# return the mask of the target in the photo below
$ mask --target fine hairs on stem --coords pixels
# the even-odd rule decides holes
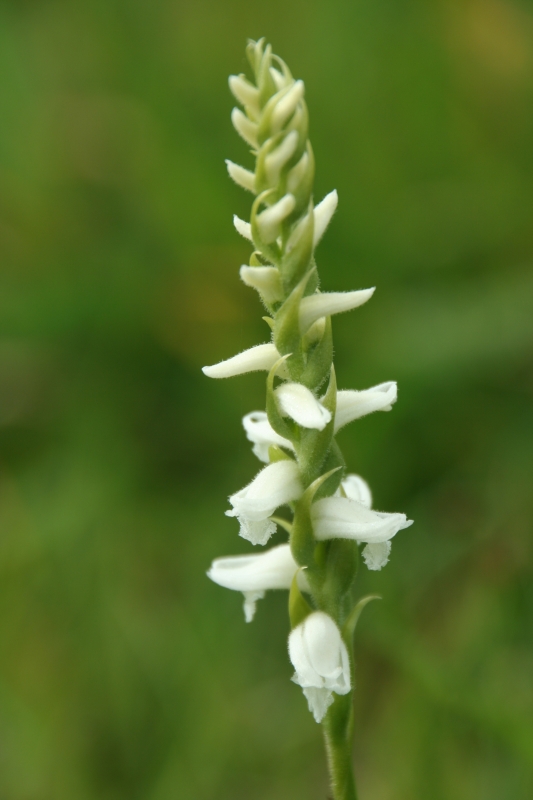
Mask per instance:
[[[253,80],[244,75],[230,76],[229,86],[238,103],[231,116],[235,129],[249,146],[255,163],[253,171],[227,160],[229,177],[254,196],[249,222],[234,217],[235,229],[254,247],[247,264],[240,268],[242,282],[258,292],[266,309],[270,340],[203,370],[208,377],[225,378],[256,371],[267,372],[265,410],[252,411],[243,418],[244,431],[263,467],[248,485],[230,496],[227,515],[238,519],[241,537],[262,548],[279,526],[289,537],[286,544],[240,556],[217,558],[207,573],[217,584],[243,593],[245,621],[252,622],[258,601],[271,589],[288,589],[288,609],[291,627],[287,648],[295,672],[292,680],[301,687],[315,721],[323,725],[333,799],[357,800],[352,767],[354,666],[353,643],[355,628],[363,608],[376,595],[358,596],[356,582],[360,554],[369,570],[380,570],[389,560],[392,537],[413,523],[403,514],[372,510],[371,489],[361,476],[348,473],[335,435],[347,424],[374,411],[390,411],[397,398],[397,385],[392,380],[364,390],[338,390],[333,362],[331,316],[357,308],[371,298],[374,287],[345,292],[321,293],[314,253],[337,207],[337,191],[332,191],[317,205],[313,204],[314,156],[308,137],[308,118],[304,82],[294,79],[285,63],[263,39],[246,46]],[[282,505],[289,509],[289,516],[276,516]]]

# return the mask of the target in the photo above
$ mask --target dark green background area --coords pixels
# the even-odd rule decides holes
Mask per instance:
[[[333,321],[339,386],[362,389],[385,380],[399,380],[399,400],[391,414],[375,414],[348,427],[338,437],[351,469],[368,478],[378,509],[406,512],[416,523],[394,540],[391,563],[380,573],[362,572],[361,591],[383,595],[363,613],[357,639],[355,758],[362,800],[529,800],[533,795],[533,588],[531,562],[533,447],[533,12],[529,3],[508,0],[271,0],[263,3],[238,0],[3,0],[0,17],[0,800],[325,800],[327,789],[320,731],[290,676],[286,595],[278,591],[261,602],[253,625],[244,625],[240,596],[210,583],[204,574],[213,557],[250,550],[225,512],[228,495],[245,485],[260,468],[241,429],[241,415],[263,406],[264,375],[210,382],[199,369],[268,338],[258,298],[237,277],[251,250],[232,228],[232,213],[247,218],[250,200],[226,175],[224,157],[251,167],[251,157],[231,127],[227,74],[243,71],[245,38],[265,35],[305,85],[317,166],[316,200],[337,187],[341,205],[316,256],[325,291],[378,287],[370,304]]]

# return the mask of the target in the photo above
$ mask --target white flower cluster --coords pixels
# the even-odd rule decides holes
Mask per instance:
[[[298,445],[309,430],[333,436],[347,424],[374,411],[390,411],[397,398],[397,383],[389,381],[362,391],[344,390],[318,395],[321,380],[303,382],[293,370],[290,352],[283,348],[283,327],[275,327],[285,307],[290,307],[294,335],[301,344],[302,362],[324,336],[330,316],[357,308],[372,297],[374,288],[342,293],[322,293],[317,288],[306,294],[306,283],[315,270],[311,263],[313,249],[322,237],[337,207],[337,192],[331,192],[315,207],[310,199],[314,164],[307,133],[303,82],[294,80],[281,60],[279,68],[272,66],[270,51],[259,41],[251,51],[259,86],[255,86],[242,75],[230,77],[230,88],[245,110],[233,109],[232,123],[257,156],[255,173],[228,161],[228,173],[239,185],[257,195],[250,224],[234,217],[235,229],[257,247],[251,264],[240,267],[242,281],[257,291],[272,315],[273,339],[202,370],[210,378],[227,378],[255,371],[269,371],[271,398],[278,424],[265,411],[254,411],[244,416],[243,425],[256,457],[266,465],[247,486],[230,496],[227,515],[239,519],[240,535],[255,545],[265,545],[277,528],[272,516],[279,507],[299,503],[307,488]],[[349,654],[337,621],[316,606],[304,564],[296,562],[288,542],[258,554],[215,559],[207,575],[220,585],[243,593],[245,620],[252,621],[257,601],[270,589],[290,589],[294,584],[310,598],[309,612],[289,635],[289,655],[295,670],[294,680],[302,687],[317,722],[322,720],[335,694],[344,695],[352,689]],[[411,524],[404,514],[373,511],[370,488],[359,475],[346,475],[333,496],[324,496],[310,504],[309,518],[314,543],[343,538],[364,545],[362,553],[368,569],[379,570],[387,563],[394,535]],[[307,258],[303,278],[291,276],[290,269],[294,271],[295,253]],[[331,353],[324,373],[331,370]],[[317,455],[318,468],[325,458]],[[279,384],[274,388],[274,372]],[[296,293],[297,304],[290,305]]]

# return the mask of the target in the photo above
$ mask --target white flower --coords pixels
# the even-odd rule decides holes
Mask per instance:
[[[331,419],[331,413],[319,402],[308,388],[301,384],[292,382],[288,382],[279,386],[275,391],[279,407],[282,415],[289,416],[302,427],[320,430],[324,429]]]
[[[234,215],[233,218],[234,227],[240,235],[248,240],[253,243],[253,240],[251,228],[251,224],[243,220],[236,215]]]
[[[283,299],[283,294],[281,280],[279,271],[276,267],[270,266],[253,266],[243,265],[240,269],[240,275],[241,279],[246,285],[259,291],[266,303],[273,303]]]
[[[233,495],[229,499],[233,509],[226,512],[227,516],[234,516],[238,518],[240,523],[240,535],[254,544],[264,545],[275,531],[276,525],[269,518],[278,507],[297,499],[302,495],[303,489],[297,464],[291,460],[283,460],[269,465],[260,472],[249,485]]]
[[[257,135],[258,127],[257,123],[250,121],[246,115],[238,108],[233,108],[231,115],[231,120],[235,128],[239,134],[252,148],[256,149],[258,145]]]
[[[390,411],[397,398],[397,383],[391,380],[362,391],[348,390],[342,390],[337,393],[337,403],[335,419],[335,433],[350,422],[375,411]]]
[[[409,527],[413,521],[407,519],[404,514],[380,512],[371,510],[368,503],[371,498],[368,487],[364,490],[363,481],[357,486],[353,479],[359,476],[352,476],[352,480],[347,482],[347,489],[343,484],[346,494],[354,496],[360,492],[361,500],[338,496],[323,498],[312,505],[311,512],[315,537],[319,540],[326,540],[336,538],[354,539],[358,542],[366,542],[367,546],[362,553],[369,569],[381,569],[387,562],[390,551],[390,541],[398,531]]]
[[[206,376],[214,378],[225,378],[239,375],[254,371],[263,370],[269,371],[280,358],[280,354],[273,343],[266,343],[251,348],[242,352],[231,358],[210,366],[203,367],[202,370]],[[288,374],[286,366],[283,362],[277,373],[282,377]]]
[[[229,557],[225,557],[214,560],[207,574],[213,581],[223,587],[242,592],[244,596],[244,610],[246,622],[253,621],[257,599],[262,599],[266,590],[290,589],[295,574],[298,570],[298,566],[291,553],[289,544],[283,544],[258,554],[244,555]],[[298,584],[301,591],[309,591],[309,586],[303,569],[298,573]]]
[[[258,88],[248,81],[245,76],[241,74],[240,76],[231,75],[228,80],[230,89],[238,101],[244,106],[251,106],[254,110],[259,111],[259,92]]]
[[[325,232],[337,207],[338,201],[337,191],[334,190],[327,195],[323,199],[314,209],[314,235],[313,244],[315,248],[318,244]]]
[[[321,722],[333,700],[332,692],[343,695],[351,690],[350,664],[347,649],[342,639],[340,631],[332,618],[322,611],[314,611],[302,623],[292,630],[289,636],[289,657],[296,671],[293,680],[302,687],[309,704],[309,708],[317,722]]]
[[[255,193],[255,173],[248,170],[226,158],[226,163],[229,175],[237,184],[246,190]]]
[[[294,112],[297,105],[303,97],[305,89],[303,81],[297,80],[276,104],[273,110],[271,120],[271,128],[272,134],[278,133],[289,118]]]
[[[298,132],[293,130],[284,138],[280,145],[267,155],[264,162],[264,167],[269,185],[274,186],[278,183],[281,171],[285,165],[293,155],[296,150],[298,143]]]
[[[375,287],[369,289],[346,292],[316,293],[303,298],[300,304],[299,315],[300,329],[303,335],[315,321],[323,317],[345,312],[354,309],[368,301],[372,296],[375,290]]]
[[[248,414],[243,418],[242,423],[248,439],[254,445],[252,449],[254,453],[259,459],[265,463],[269,464],[269,446],[275,445],[293,450],[293,446],[291,442],[277,434],[270,425],[266,412],[260,411],[256,411]]]

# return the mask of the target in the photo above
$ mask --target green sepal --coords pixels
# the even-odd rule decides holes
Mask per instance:
[[[346,539],[333,539],[325,543],[327,546],[320,556],[323,570],[323,582],[320,590],[322,602],[331,612],[334,617],[340,621],[344,620],[351,610],[353,601],[352,595],[359,565],[359,553],[357,541]]]
[[[297,148],[295,152],[287,161],[282,168],[280,174],[280,178],[275,187],[270,184],[267,177],[265,165],[265,160],[283,141],[289,131],[283,130],[266,141],[259,151],[256,162],[255,171],[255,187],[257,192],[260,192],[275,188],[277,193],[276,199],[280,199],[285,193],[284,189],[286,173],[295,165],[301,156],[300,148]]]
[[[268,449],[269,463],[274,463],[285,460],[292,460],[293,462],[294,458],[277,445],[270,445]]]
[[[292,353],[293,358],[289,367],[291,377],[297,380],[303,367],[303,360],[301,350],[301,341],[299,319],[300,304],[305,292],[307,284],[314,270],[305,275],[291,293],[276,313],[274,331],[274,343],[281,354]]]
[[[323,465],[323,470],[329,473],[330,477],[321,485],[317,492],[316,500],[326,497],[331,496],[336,492],[340,485],[346,466],[342,453],[335,439],[333,439],[327,456]]]
[[[286,531],[290,535],[292,532],[292,523],[281,517],[273,516],[269,518],[275,523]]]
[[[281,254],[279,246],[276,242],[268,243],[264,242],[261,236],[257,220],[259,209],[262,204],[269,206],[276,201],[277,190],[270,189],[263,192],[256,197],[252,204],[250,221],[254,246],[259,249],[265,259],[275,266],[279,265]]]
[[[301,568],[296,571],[291,584],[289,595],[289,616],[292,630],[304,621],[306,617],[313,613],[313,610],[301,592],[298,585],[298,575]]]
[[[357,623],[364,607],[372,600],[378,600],[383,599],[378,595],[367,595],[359,600],[354,607],[348,617],[343,627],[342,634],[345,641],[351,641],[353,637]]]
[[[272,132],[272,119],[273,113],[280,100],[288,94],[293,84],[289,85],[279,90],[274,89],[275,93],[271,93],[267,102],[262,111],[261,120],[258,129],[257,136],[259,144],[261,145],[273,136],[280,132],[287,133],[291,129],[287,122],[280,131]],[[303,147],[307,138],[307,124],[303,131],[305,135],[303,139]],[[261,90],[260,92],[260,103],[261,101]],[[304,124],[307,122],[304,118]],[[269,74],[273,84],[273,80]]]
[[[276,91],[276,86],[270,72],[272,49],[269,43],[265,48],[261,59],[258,64],[258,68],[256,71],[256,83],[259,90],[259,103],[262,108]]]
[[[322,472],[322,467],[331,445],[333,439],[336,407],[337,386],[334,367],[330,364],[330,378],[326,394],[321,401],[324,406],[331,414],[331,420],[322,431],[314,429],[301,428],[300,441],[297,451],[302,474],[302,479],[305,486],[316,479],[318,473]]]
[[[321,386],[328,374],[333,358],[333,345],[331,317],[327,317],[324,331],[320,340],[313,344],[310,349],[307,358],[307,362],[300,376],[300,381],[309,388],[315,391]]]
[[[267,324],[271,330],[272,331],[274,331],[274,320],[272,317],[268,316],[263,316],[262,318]]]
[[[315,174],[315,162],[314,155],[310,141],[306,141],[306,149],[309,159],[307,169],[303,178],[297,188],[291,191],[296,201],[295,212],[301,212],[309,206],[309,199],[312,193]]]
[[[283,284],[288,292],[297,284],[308,270],[313,255],[314,217],[312,198],[310,199],[307,214],[294,226],[287,240],[285,250],[281,259],[280,271]]]
[[[295,436],[295,423],[281,416],[275,395],[274,384],[274,379],[281,364],[289,358],[291,354],[287,354],[278,359],[269,372],[267,377],[266,386],[266,411],[269,423],[276,433],[283,437],[292,441]]]
[[[296,561],[299,565],[311,568],[315,567],[314,554],[316,542],[314,536],[311,518],[311,506],[316,494],[320,488],[330,477],[332,473],[330,472],[321,476],[308,487],[299,500],[294,503],[294,516],[290,541],[291,551]]]

